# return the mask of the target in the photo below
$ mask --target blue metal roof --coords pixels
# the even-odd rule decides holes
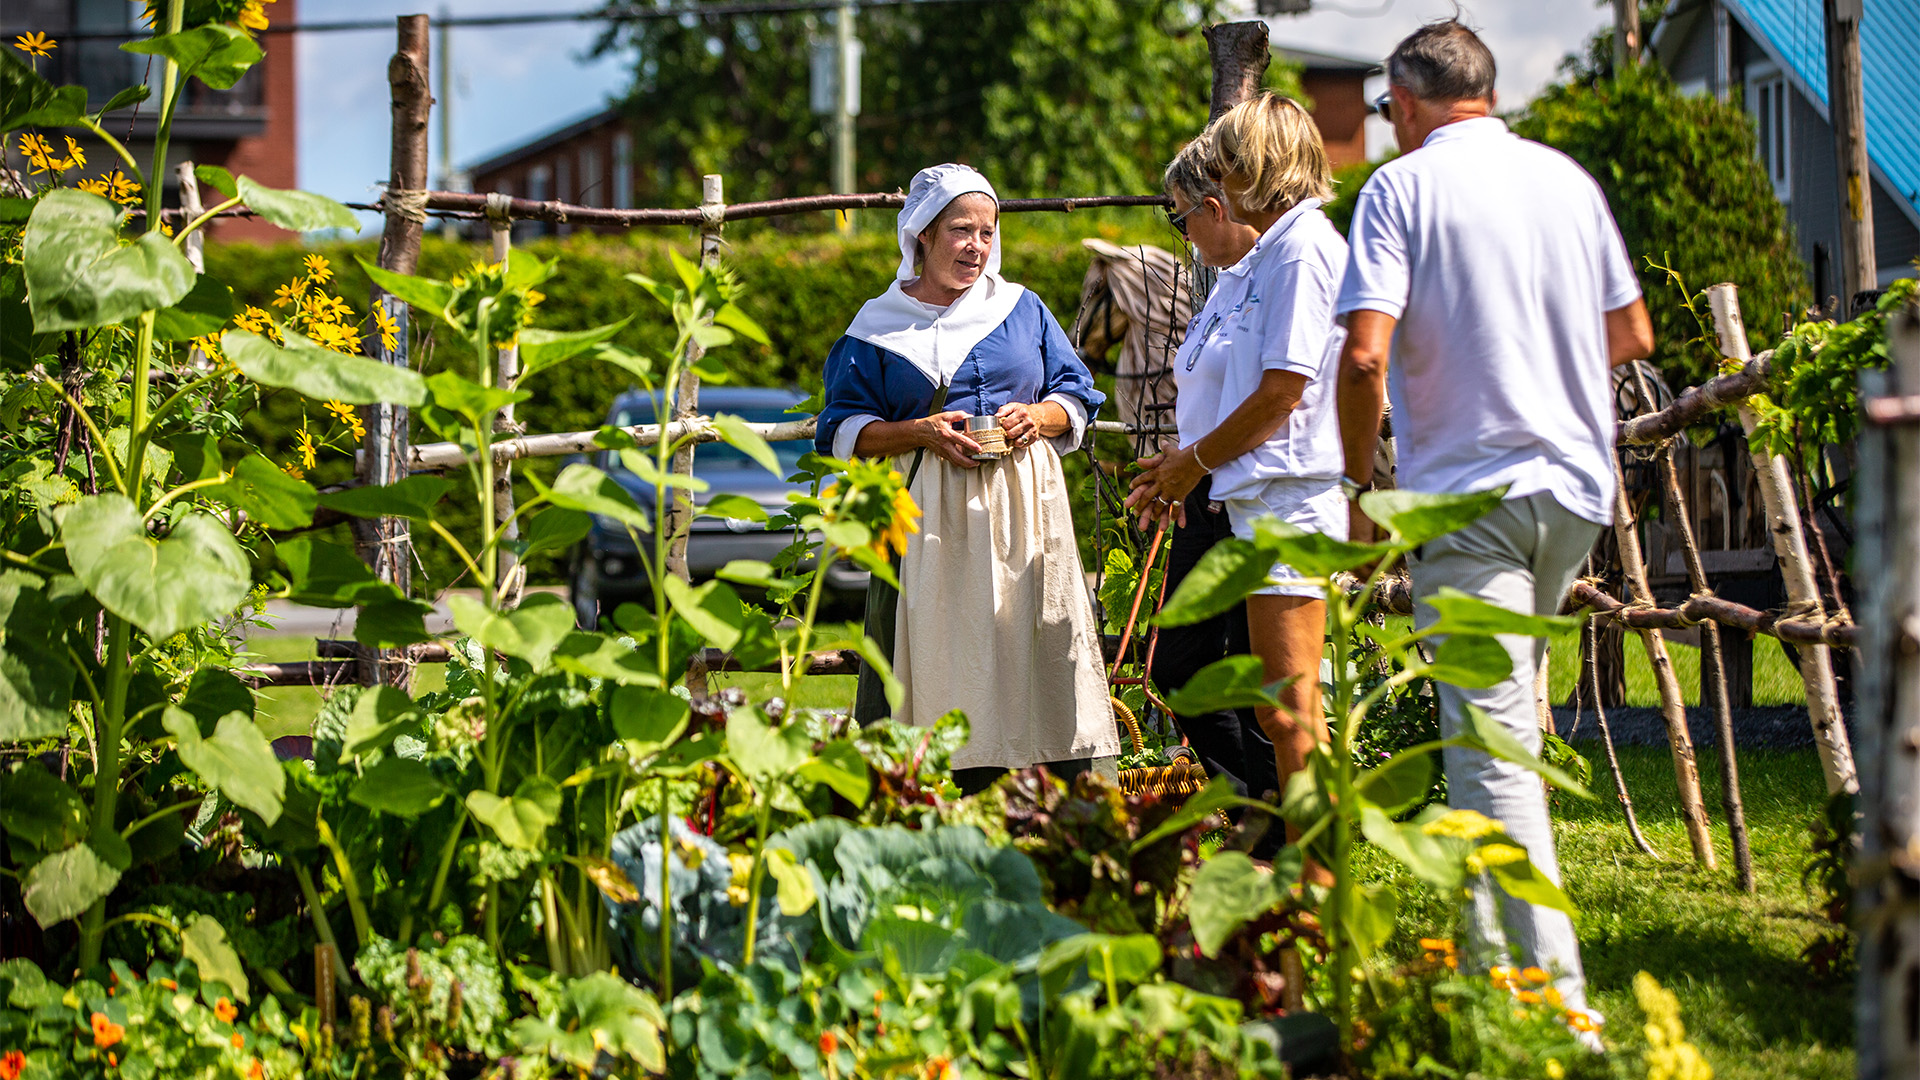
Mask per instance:
[[[1861,42],[1866,124],[1870,158],[1881,183],[1906,204],[1909,216],[1920,222],[1920,104],[1920,0],[1864,0]],[[1764,42],[1787,67],[1825,117],[1827,111],[1828,85],[1823,1],[1819,0],[1725,0],[1728,8],[1753,36]]]

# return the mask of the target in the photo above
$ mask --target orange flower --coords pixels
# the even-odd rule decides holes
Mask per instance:
[[[1551,980],[1551,976],[1544,970],[1536,966],[1529,966],[1521,971],[1521,977],[1536,985],[1543,985]]]
[[[1590,1013],[1580,1010],[1568,1012],[1567,1019],[1568,1026],[1573,1030],[1579,1032],[1594,1032],[1598,1030],[1598,1026]]]
[[[7,1051],[0,1055],[0,1080],[17,1080],[26,1066],[26,1057],[23,1051],[15,1049]]]
[[[122,1026],[111,1021],[104,1013],[94,1012],[91,1017],[91,1025],[96,1047],[106,1048],[117,1044],[123,1040],[125,1032]]]
[[[957,1075],[949,1058],[943,1055],[936,1055],[927,1062],[925,1075],[928,1080],[953,1080]]]
[[[243,1036],[240,1032],[236,1031],[230,1035],[230,1043],[236,1049],[243,1049],[245,1041]]]
[[[111,1067],[118,1067],[117,1054],[110,1051],[107,1056],[109,1065]]]
[[[219,1020],[230,1023],[238,1016],[238,1010],[227,997],[222,997],[216,1000],[214,1011]]]
[[[1521,1002],[1527,1004],[1539,1004],[1542,1000],[1541,995],[1536,992],[1529,990],[1517,991],[1516,998]]]
[[[838,1046],[838,1037],[833,1031],[826,1031],[821,1034],[819,1041],[819,1048],[822,1055],[830,1057],[836,1053]]]
[[[262,1062],[257,1059],[253,1059],[249,1065],[247,1075],[250,1080],[263,1080],[264,1076],[264,1068]]]

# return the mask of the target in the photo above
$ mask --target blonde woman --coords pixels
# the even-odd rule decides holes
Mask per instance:
[[[1290,99],[1264,93],[1226,112],[1207,131],[1208,172],[1220,183],[1231,219],[1257,230],[1259,238],[1241,259],[1224,270],[1174,360],[1179,448],[1143,460],[1126,505],[1148,520],[1185,520],[1183,501],[1204,478],[1211,483],[1211,499],[1223,504],[1234,536],[1251,540],[1254,520],[1271,515],[1305,529],[1345,539],[1348,511],[1341,484],[1344,462],[1334,398],[1334,381],[1344,332],[1333,323],[1333,306],[1347,263],[1347,246],[1320,208],[1331,195],[1331,171],[1321,138],[1306,110]],[[1300,576],[1286,565],[1275,565],[1272,584],[1247,599],[1249,649],[1263,661],[1267,681],[1296,677],[1281,696],[1282,707],[1256,710],[1259,725],[1273,743],[1281,789],[1325,734],[1318,674],[1324,636],[1325,604],[1317,587],[1288,582]]]

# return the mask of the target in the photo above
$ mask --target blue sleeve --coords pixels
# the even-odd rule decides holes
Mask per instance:
[[[1041,345],[1044,367],[1044,388],[1035,400],[1043,400],[1048,395],[1059,393],[1077,398],[1085,404],[1089,419],[1095,417],[1107,398],[1095,388],[1093,377],[1050,309],[1035,296],[1034,300],[1040,311],[1042,324]]]
[[[875,345],[842,335],[830,352],[824,371],[824,405],[817,418],[815,443],[817,453],[831,455],[834,436],[842,422],[851,417],[866,414],[884,417],[888,416],[882,381],[882,353]]]

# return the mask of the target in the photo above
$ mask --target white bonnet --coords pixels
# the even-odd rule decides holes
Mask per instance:
[[[995,189],[978,170],[964,164],[946,163],[920,170],[914,177],[898,219],[897,232],[902,259],[896,275],[899,280],[909,280],[915,276],[914,260],[917,238],[954,199],[967,193],[984,193],[999,203]],[[990,249],[985,268],[986,275],[999,275],[1001,263],[1000,245],[997,237]]]

